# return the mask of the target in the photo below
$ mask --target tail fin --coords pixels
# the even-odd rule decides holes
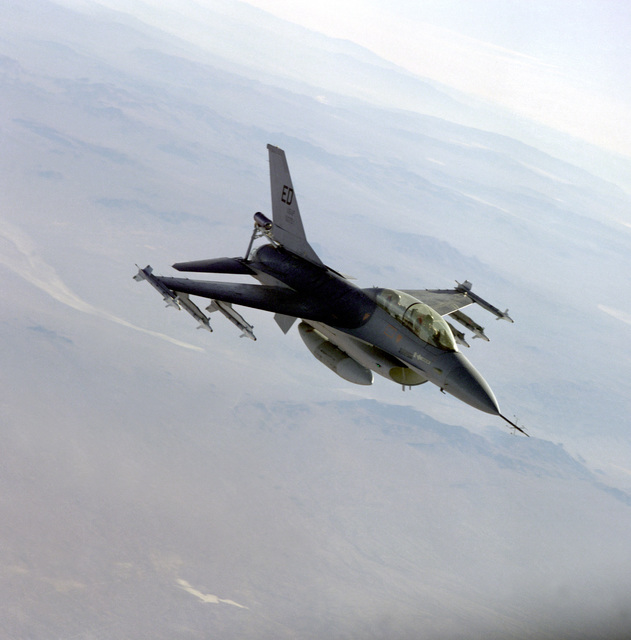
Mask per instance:
[[[273,235],[275,240],[289,251],[317,264],[322,264],[316,253],[308,243],[303,226],[284,151],[268,143],[267,147],[269,152],[273,223],[274,223]]]

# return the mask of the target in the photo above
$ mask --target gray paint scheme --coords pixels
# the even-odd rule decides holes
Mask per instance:
[[[373,371],[407,388],[430,381],[446,392],[479,410],[499,417],[526,435],[525,431],[501,414],[498,403],[489,385],[458,348],[448,324],[440,317],[446,315],[462,322],[460,309],[474,303],[500,318],[512,321],[508,315],[471,292],[471,284],[466,282],[451,290],[417,290],[361,289],[344,276],[323,264],[307,241],[284,151],[268,144],[272,198],[273,222],[257,211],[253,235],[244,258],[222,258],[173,264],[175,270],[211,273],[250,274],[262,284],[254,285],[151,276],[151,284],[164,294],[165,288],[176,297],[180,294],[195,295],[231,304],[237,304],[272,312],[285,334],[297,318],[301,318],[300,334],[313,355],[341,377],[358,384],[371,384]],[[268,242],[253,249],[254,240],[265,238]],[[475,323],[473,330],[479,334],[482,328]]]

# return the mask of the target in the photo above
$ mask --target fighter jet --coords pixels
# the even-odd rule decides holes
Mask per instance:
[[[399,290],[384,288],[360,288],[351,279],[323,263],[307,240],[285,154],[282,149],[268,144],[272,203],[272,220],[260,212],[254,213],[254,229],[244,257],[218,258],[176,263],[172,267],[180,272],[249,275],[261,284],[219,282],[154,275],[150,266],[139,270],[136,279],[149,281],[169,305],[183,308],[200,322],[201,327],[210,330],[209,318],[188,298],[194,296],[210,299],[209,312],[219,311],[242,331],[242,335],[255,340],[253,328],[231,305],[238,305],[272,312],[277,323],[285,334],[299,318],[298,331],[306,346],[317,359],[343,379],[359,385],[371,385],[375,373],[406,388],[429,382],[478,410],[500,417],[516,430],[528,435],[523,429],[503,415],[489,385],[459,349],[458,344],[468,347],[464,334],[444,318],[456,321],[473,332],[474,336],[488,340],[482,327],[459,310],[469,305],[477,304],[497,317],[513,322],[507,311],[501,311],[472,292],[471,282],[466,281],[449,290]]]

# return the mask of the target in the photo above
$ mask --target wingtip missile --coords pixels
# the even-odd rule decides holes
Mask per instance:
[[[159,281],[153,274],[153,268],[149,265],[143,269],[137,266],[138,268],[138,273],[132,278],[139,282],[145,280],[161,294],[168,307],[171,307],[179,310],[181,308],[178,299],[178,295]]]
[[[467,296],[474,302],[489,312],[496,316],[496,319],[501,320],[506,320],[512,323],[514,322],[508,313],[508,308],[503,312],[496,307],[479,296],[472,291],[472,283],[466,279],[463,283],[456,281],[457,287],[456,285],[455,290]]]
[[[462,283],[461,283],[456,280],[456,291],[458,291],[462,293],[466,293],[470,292],[472,288],[472,284],[470,281],[466,280]]]

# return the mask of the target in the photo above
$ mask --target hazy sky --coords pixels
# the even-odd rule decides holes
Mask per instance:
[[[98,11],[86,16],[33,1],[0,5],[0,51],[6,76],[1,97],[0,267],[6,303],[0,306],[2,485],[0,536],[0,637],[176,637],[267,638],[382,637],[528,636],[589,637],[590,621],[604,638],[615,623],[629,627],[631,590],[628,492],[631,455],[625,417],[631,413],[630,363],[625,337],[631,302],[625,300],[631,232],[614,220],[631,202],[613,186],[520,142],[435,118],[417,117],[355,98],[329,106],[314,99],[322,90],[307,72],[325,79],[333,56],[352,48],[309,37],[233,0],[215,0],[203,19],[176,19],[192,0],[147,0],[172,6],[149,22]],[[173,261],[242,254],[250,235],[252,212],[270,210],[266,142],[286,147],[310,240],[331,265],[358,276],[359,286],[440,287],[468,277],[482,296],[511,311],[514,325],[472,313],[488,326],[490,345],[476,339],[467,354],[492,385],[507,415],[523,421],[533,438],[511,437],[502,423],[425,385],[408,393],[382,379],[369,388],[350,386],[315,361],[294,329],[284,337],[268,313],[244,309],[259,341],[242,340],[226,319],[212,317],[213,335],[198,330],[189,316],[168,309],[149,285],[132,281],[135,261],[169,275]],[[477,52],[488,61],[537,69],[536,57],[552,61],[552,37],[518,48],[508,27],[493,40],[463,3],[458,15],[429,3],[435,24],[421,31],[461,46],[461,53],[430,58],[443,83]],[[401,2],[386,16],[366,7],[363,37],[400,51],[421,18]],[[383,77],[380,66],[341,57],[344,69],[365,70],[359,84]],[[176,42],[170,33],[194,28],[204,50]],[[613,97],[615,83],[594,73],[590,88]],[[294,75],[276,69],[289,45],[295,47]],[[142,16],[143,0],[102,0]],[[344,27],[340,9],[325,5],[320,18]],[[571,82],[576,76],[562,61],[556,62]],[[410,68],[418,53],[408,40]],[[261,64],[246,65],[260,49]],[[304,66],[305,85],[293,81]],[[445,26],[462,31],[445,39]]]
[[[326,35],[353,42],[412,72],[509,109],[520,115],[627,157],[631,157],[631,45],[627,34],[631,31],[631,3],[611,0],[422,0],[350,0],[340,3],[335,0],[241,0],[274,15]],[[171,0],[96,0],[100,4],[147,16],[144,6],[196,16],[195,4],[225,11],[226,6],[211,0],[193,0],[175,5]],[[179,33],[175,22],[159,26],[204,46],[193,33]],[[90,4],[85,0],[61,0],[68,4]]]
[[[509,108],[517,113],[615,152],[631,156],[631,48],[628,37],[631,24],[631,4],[612,0],[531,0],[527,2],[499,0],[361,0],[305,2],[290,0],[246,0],[251,4],[291,21],[332,36],[352,41],[413,72]]]

